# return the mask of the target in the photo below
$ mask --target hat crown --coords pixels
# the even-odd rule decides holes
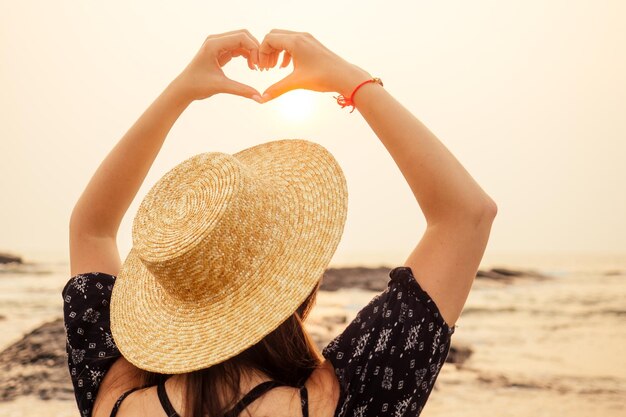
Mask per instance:
[[[186,301],[202,300],[207,301],[224,293],[240,279],[246,279],[231,272],[243,269],[237,265],[247,265],[248,270],[255,270],[255,264],[261,262],[267,247],[281,244],[280,239],[272,240],[273,231],[280,219],[278,213],[268,209],[275,193],[279,192],[279,180],[270,182],[256,175],[250,167],[231,155],[218,152],[210,152],[197,155],[188,159],[165,174],[152,188],[141,203],[133,224],[133,247],[141,261],[168,295]]]
[[[186,160],[165,175],[144,198],[133,223],[133,247],[123,264],[112,289],[110,308],[111,318],[111,333],[120,351],[129,362],[148,371],[168,374],[194,371],[227,360],[258,342],[292,315],[318,283],[340,241],[347,214],[347,184],[341,168],[331,153],[321,145],[302,139],[281,139],[252,146],[233,154],[207,153]]]

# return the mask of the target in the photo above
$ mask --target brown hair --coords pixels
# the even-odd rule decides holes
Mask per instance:
[[[304,321],[314,305],[322,278],[318,282],[309,295],[292,315],[283,322],[274,330],[254,345],[228,360],[209,367],[184,374],[185,386],[185,402],[181,416],[188,417],[222,417],[238,402],[242,374],[255,370],[261,371],[272,379],[290,386],[301,386],[315,369],[324,361],[315,343],[305,330]],[[155,385],[166,380],[171,375],[139,370],[139,377],[142,386]],[[221,388],[221,392],[216,393],[217,386]]]

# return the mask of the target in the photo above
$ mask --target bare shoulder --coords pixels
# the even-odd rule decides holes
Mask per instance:
[[[125,392],[135,387],[140,386],[139,371],[134,365],[127,361],[124,357],[120,357],[111,367],[107,372],[99,387],[92,413],[92,417],[109,417],[112,409],[118,398]],[[129,397],[135,393],[134,391]],[[124,399],[123,405],[126,401]]]
[[[339,383],[335,375],[333,367],[329,360],[325,360],[317,369],[313,371],[305,383],[307,390],[309,415],[317,417],[333,417],[338,403],[340,394]],[[264,416],[289,417],[302,414],[301,396],[298,388],[284,386],[273,389],[268,392],[260,399],[256,405],[253,403],[248,409],[253,416]],[[253,387],[247,387],[247,391]]]
[[[420,285],[431,297],[438,307],[445,321],[451,328],[459,318],[468,296],[486,248],[495,214],[487,213],[482,217],[473,219],[442,222],[428,226],[422,238],[405,262],[405,266],[410,267],[416,279]]]
[[[340,394],[340,386],[332,364],[327,358],[322,363],[321,367],[315,370],[307,383],[307,388],[310,392],[311,403],[311,415],[315,415],[325,417],[332,417],[338,405]]]

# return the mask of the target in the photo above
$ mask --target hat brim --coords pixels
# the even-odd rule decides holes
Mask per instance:
[[[252,271],[244,266],[237,272],[241,284],[236,291],[228,291],[207,304],[170,298],[133,250],[127,256],[116,279],[111,298],[111,326],[113,339],[123,356],[137,367],[154,372],[170,374],[183,373],[205,368],[233,357],[256,343],[274,330],[292,314],[310,293],[326,269],[340,241],[347,216],[348,193],[345,177],[335,158],[322,145],[303,139],[282,139],[257,145],[232,154],[264,180],[281,181],[286,192],[281,194],[279,203],[286,211],[286,224],[280,228],[284,240],[275,253],[270,250]]]

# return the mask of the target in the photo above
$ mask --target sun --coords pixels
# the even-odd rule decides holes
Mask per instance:
[[[302,89],[296,89],[283,94],[276,99],[279,111],[285,119],[292,121],[303,121],[312,117],[315,107],[315,92]]]

